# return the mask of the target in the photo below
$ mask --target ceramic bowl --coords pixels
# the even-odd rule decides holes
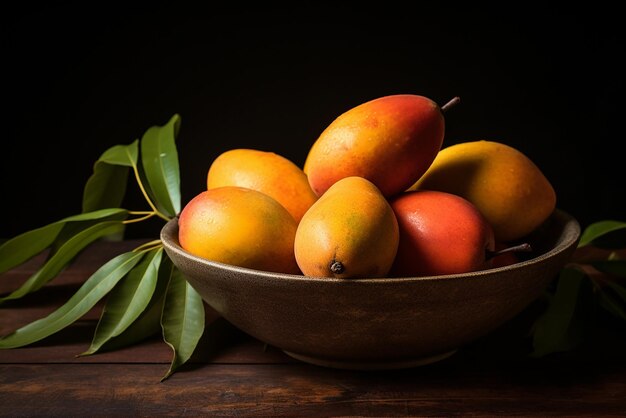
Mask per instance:
[[[168,222],[161,231],[161,238],[166,252],[176,266],[186,275],[189,282],[200,294],[206,303],[237,328],[299,360],[318,365],[349,369],[386,369],[410,367],[441,360],[465,345],[493,330],[519,313],[539,296],[570,258],[580,238],[580,225],[572,216],[557,208],[549,219],[524,241],[530,243],[533,249],[526,259],[512,265],[470,273],[424,277],[362,279],[332,279],[266,272],[209,261],[188,253],[179,246],[177,218]]]

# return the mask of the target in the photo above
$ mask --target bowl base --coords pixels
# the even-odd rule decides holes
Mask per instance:
[[[381,362],[356,362],[332,360],[313,357],[283,350],[289,356],[298,360],[315,365],[320,366],[339,369],[354,370],[384,370],[401,369],[421,366],[437,362],[445,359],[456,353],[456,349],[441,354],[413,359],[409,360]]]

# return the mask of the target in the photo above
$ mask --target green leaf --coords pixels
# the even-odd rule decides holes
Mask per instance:
[[[549,304],[547,309],[535,322],[532,329],[533,347],[532,357],[540,357],[554,352],[567,351],[576,347],[583,339],[585,321],[589,319],[584,310],[592,296],[590,281],[582,271],[572,268],[563,268],[559,276],[556,291]]]
[[[608,281],[604,284],[608,287],[620,298],[623,303],[626,303],[626,288],[615,282],[609,281]]]
[[[77,215],[68,217],[39,228],[28,231],[17,236],[3,243],[0,247],[0,273],[7,271],[19,265],[28,260],[53,244],[66,224],[70,222],[77,222],[102,219],[109,219],[117,217],[123,220],[127,215],[127,211],[123,209],[106,209]]]
[[[64,218],[61,222],[76,222],[85,221],[100,220],[119,219],[123,214],[123,217],[127,216],[128,212],[126,209],[118,208],[105,208],[97,210],[91,212],[83,213]]]
[[[101,156],[98,161],[113,165],[127,166],[131,167],[136,165],[138,160],[138,140],[136,140],[127,145],[115,145],[104,152]]]
[[[121,206],[126,190],[128,179],[129,167],[137,166],[138,152],[138,140],[128,145],[117,145],[106,150],[94,164],[93,173],[86,183],[83,194],[83,212],[88,212],[99,209]]]
[[[599,287],[600,305],[605,309],[617,317],[623,320],[626,320],[626,289],[617,283],[610,281],[604,282],[609,289]]]
[[[123,277],[140,261],[145,253],[139,252],[127,252],[112,259],[99,268],[79,289],[66,303],[44,318],[35,321],[7,335],[0,339],[0,349],[14,348],[24,346],[40,340],[55,333],[69,325],[84,315],[103,297],[114,287],[119,280]]]
[[[101,208],[114,207],[121,206],[126,192],[129,171],[129,167],[116,166],[103,163],[96,163],[92,176],[87,181],[84,187],[82,209],[85,212]]]
[[[7,300],[11,300],[20,298],[27,294],[37,290],[59,274],[62,269],[82,250],[87,246],[99,238],[117,232],[125,225],[120,221],[105,221],[94,225],[80,232],[65,242],[51,258],[20,287],[15,291],[4,297],[0,298],[0,304]]]
[[[163,126],[153,126],[145,132],[141,140],[141,150],[142,166],[150,189],[156,201],[155,203],[166,216],[175,217],[181,210],[180,179],[178,156],[175,142],[180,126],[180,116],[176,114]]]
[[[147,306],[150,301],[156,286],[159,266],[162,259],[163,247],[147,251],[141,263],[137,264],[116,286],[110,293],[105,304],[90,347],[83,355],[89,355],[98,351],[104,343],[123,332],[130,324],[134,322]]]
[[[65,223],[65,225],[52,244],[48,255],[48,259],[54,256],[67,241],[76,235],[100,222],[107,221],[124,221],[128,216],[128,211],[123,209],[108,208],[110,209],[103,209],[74,216],[71,221]],[[97,218],[93,216],[97,214]]]
[[[172,273],[168,287],[161,321],[164,341],[173,349],[173,358],[169,370],[161,380],[167,379],[175,370],[186,362],[191,356],[204,331],[204,325],[205,316],[203,302],[200,296],[186,280],[181,272],[175,269]]]
[[[626,222],[622,222],[613,220],[605,220],[593,223],[586,227],[581,236],[578,246],[580,248],[592,244],[604,248],[626,248]]]
[[[626,259],[614,259],[612,260],[600,260],[592,262],[591,265],[599,271],[607,274],[619,277],[626,278]]]
[[[11,239],[0,246],[0,273],[7,271],[21,264],[39,253],[51,245],[63,228],[64,223],[60,222],[56,222],[51,224],[32,230],[26,232]]]
[[[136,343],[155,335],[161,331],[161,317],[167,288],[173,268],[171,261],[167,256],[162,258],[159,268],[156,286],[151,299],[148,305],[135,321],[123,331],[120,335],[113,337],[104,343],[99,351],[109,351],[128,346]]]

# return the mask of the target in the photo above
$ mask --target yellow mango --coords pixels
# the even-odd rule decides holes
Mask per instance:
[[[383,277],[387,275],[393,263],[399,243],[399,229],[395,215],[389,203],[377,187],[370,181],[361,177],[351,176],[337,181],[318,199],[304,215],[297,229],[294,244],[295,259],[304,275],[318,277],[355,278]]]
[[[212,163],[207,174],[207,189],[225,186],[236,186],[249,188],[265,193],[283,205],[298,223],[309,207],[317,200],[317,196],[310,187],[307,177],[302,169],[290,160],[285,157],[273,152],[242,148],[229,150],[219,155]]]
[[[179,241],[182,248],[194,255],[213,261],[265,271],[299,274],[293,251],[294,240],[297,226],[296,222],[286,209],[274,199],[256,190],[233,186],[224,186],[199,193],[186,204],[179,216]]]
[[[518,149],[500,142],[485,140],[477,140],[452,145],[441,149],[425,174],[412,186],[409,190],[436,190],[452,193],[463,197],[471,202],[481,211],[493,228],[497,241],[510,241],[522,238],[534,230],[550,216],[556,205],[556,194],[552,185],[535,163]]]

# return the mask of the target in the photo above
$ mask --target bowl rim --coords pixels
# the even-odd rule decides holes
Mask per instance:
[[[470,277],[479,277],[493,274],[504,271],[521,269],[528,265],[534,264],[560,253],[577,244],[581,234],[581,228],[579,223],[573,216],[561,209],[556,208],[550,217],[559,216],[563,219],[563,224],[573,228],[563,241],[548,251],[535,257],[505,266],[463,273],[428,276],[401,277],[363,278],[334,278],[265,271],[213,261],[192,254],[183,249],[174,235],[178,228],[178,217],[174,217],[163,226],[160,232],[160,238],[166,250],[173,252],[185,258],[192,260],[205,266],[234,273],[259,276],[267,278],[301,282],[306,281],[318,283],[322,281],[329,283],[361,283],[365,284],[388,283],[401,283],[427,281],[443,281],[463,279]]]

